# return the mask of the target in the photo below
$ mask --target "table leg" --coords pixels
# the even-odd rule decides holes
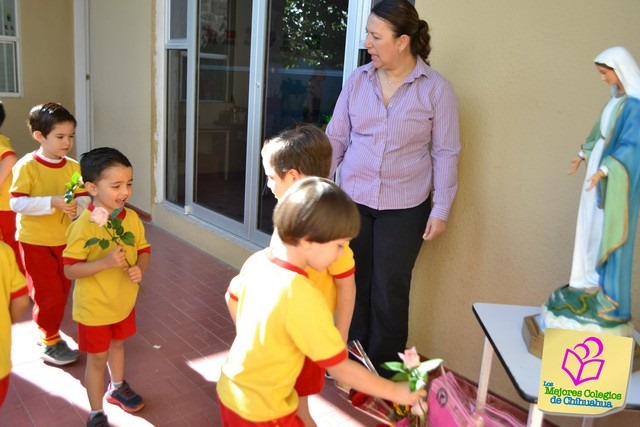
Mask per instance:
[[[527,426],[532,427],[541,427],[543,422],[544,413],[538,408],[537,404],[530,404],[528,419]]]
[[[485,338],[482,360],[478,385],[478,389],[476,405],[479,409],[485,407],[488,390],[489,376],[490,378],[492,360],[494,351],[489,340]]]

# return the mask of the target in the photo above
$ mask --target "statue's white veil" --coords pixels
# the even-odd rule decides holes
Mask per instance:
[[[636,98],[640,98],[640,69],[629,51],[623,47],[611,47],[598,55],[593,62],[604,64],[614,69],[625,90],[628,95]],[[612,86],[611,91],[612,96],[615,96],[617,90],[616,86]]]

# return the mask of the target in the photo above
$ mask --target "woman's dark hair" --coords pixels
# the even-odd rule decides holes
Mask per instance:
[[[420,57],[429,65],[428,57],[431,51],[430,44],[429,26],[426,21],[420,19],[418,14],[414,6],[406,0],[383,0],[372,8],[371,13],[384,20],[389,23],[396,37],[399,37],[404,34],[410,37],[410,43],[411,53]]]

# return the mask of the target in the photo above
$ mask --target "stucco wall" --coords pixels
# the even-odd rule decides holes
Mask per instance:
[[[155,143],[153,139],[152,119],[155,115],[155,104],[152,96],[153,74],[153,31],[152,24],[154,19],[152,2],[119,0],[90,2],[91,95],[93,100],[93,147],[108,146],[115,147],[124,153],[134,166],[134,193],[129,203],[146,212],[151,212],[152,190],[151,178],[152,174],[152,155],[155,151]]]
[[[417,0],[416,8],[432,27],[432,66],[452,81],[460,102],[461,126],[463,150],[460,160],[459,190],[446,233],[436,241],[424,245],[414,272],[410,318],[410,342],[429,357],[443,357],[447,365],[469,378],[478,379],[484,336],[470,308],[477,301],[525,305],[541,305],[552,290],[569,280],[580,186],[584,176],[584,164],[577,175],[568,177],[566,173],[571,157],[575,156],[609,96],[609,89],[600,79],[593,65],[593,58],[608,46],[623,45],[640,61],[640,38],[636,21],[640,14],[640,2],[629,0],[605,3],[598,0],[580,0],[521,2],[498,0],[487,2]],[[499,363],[494,360],[490,388],[524,406]],[[628,413],[595,421],[597,425],[638,425],[640,414]],[[640,277],[635,268],[634,317],[640,320]],[[563,418],[560,425],[573,425],[578,420]]]
[[[32,106],[49,101],[59,102],[71,111],[75,111],[74,103],[73,32],[73,0],[62,0],[53,2],[44,0],[19,1],[19,20],[20,46],[22,57],[22,70],[23,92],[22,97],[6,97],[2,99],[7,116],[1,132],[9,137],[16,152],[20,156],[40,146],[32,139],[26,126],[27,114]]]

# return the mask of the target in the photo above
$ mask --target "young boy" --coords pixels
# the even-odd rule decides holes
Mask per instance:
[[[18,244],[15,238],[16,230],[16,213],[11,210],[9,199],[10,199],[9,191],[12,180],[11,170],[17,161],[17,156],[10,143],[9,138],[0,132],[0,239],[10,246],[13,250],[21,272],[24,274]],[[4,122],[6,115],[2,102],[0,100],[0,130]]]
[[[344,342],[322,294],[310,282],[304,269],[309,266],[318,271],[326,270],[342,253],[347,242],[358,233],[360,224],[356,206],[339,187],[327,179],[312,177],[301,180],[292,186],[279,202],[274,211],[274,224],[280,239],[270,247],[251,256],[230,285],[229,294],[237,296],[237,306],[235,320],[237,334],[221,373],[217,389],[224,426],[242,426],[261,425],[304,426],[304,422],[297,416],[298,397],[293,387],[306,357],[326,368],[335,379],[358,388],[363,392],[408,405],[425,395],[424,391],[410,393],[407,383],[395,383],[372,374],[361,365],[348,359]]]
[[[135,312],[134,308],[142,276],[150,261],[150,247],[145,238],[144,226],[136,213],[124,206],[132,193],[133,170],[130,162],[122,153],[113,148],[101,147],[92,150],[82,155],[80,163],[84,184],[93,202],[67,230],[67,247],[64,252],[64,271],[68,278],[75,279],[73,298],[73,319],[78,322],[78,338],[80,350],[87,353],[87,363],[85,373],[85,383],[91,409],[87,426],[109,426],[107,418],[103,411],[104,371],[108,367],[111,379],[106,396],[107,402],[120,406],[125,412],[137,412],[145,406],[142,397],[132,390],[124,379],[125,352],[124,340],[136,333]],[[132,233],[135,240],[133,245],[123,244],[123,240],[114,243],[107,224],[100,226],[100,214],[110,215],[118,210],[115,217],[121,219],[124,231]],[[108,240],[108,245],[104,250],[101,244],[85,246],[87,241],[95,238]]]
[[[10,203],[12,210],[18,213],[17,235],[31,297],[34,302],[33,319],[39,328],[43,347],[42,358],[49,363],[64,365],[75,362],[80,355],[76,350],[72,350],[60,336],[60,329],[71,284],[63,272],[62,252],[65,246],[65,232],[72,219],[77,216],[80,204],[75,199],[67,204],[64,199],[65,185],[80,168],[77,162],[66,156],[73,147],[76,123],[74,116],[59,103],[46,103],[32,108],[27,121],[32,137],[40,144],[40,148],[22,157],[13,168],[13,179],[10,191],[11,196]],[[77,189],[75,196],[87,196],[83,189]]]
[[[25,278],[19,270],[14,254],[10,247],[4,243],[0,242],[0,285],[0,407],[1,407],[7,395],[9,384],[9,375],[11,368],[11,324],[17,321],[27,308],[29,304],[28,292]]]
[[[263,167],[267,178],[267,185],[278,200],[297,181],[308,176],[327,177],[330,171],[332,147],[324,132],[314,125],[302,124],[284,130],[274,137],[266,140],[261,151]],[[318,271],[308,266],[305,270],[314,286],[322,292],[330,309],[334,314],[335,324],[346,343],[354,308],[356,287],[355,282],[355,264],[352,251],[347,243],[344,252],[328,269]],[[310,415],[308,396],[320,393],[324,387],[325,369],[305,358],[305,363],[296,384],[296,391],[299,397],[298,415],[308,427],[317,426]],[[274,232],[272,239],[278,240],[278,235]]]

